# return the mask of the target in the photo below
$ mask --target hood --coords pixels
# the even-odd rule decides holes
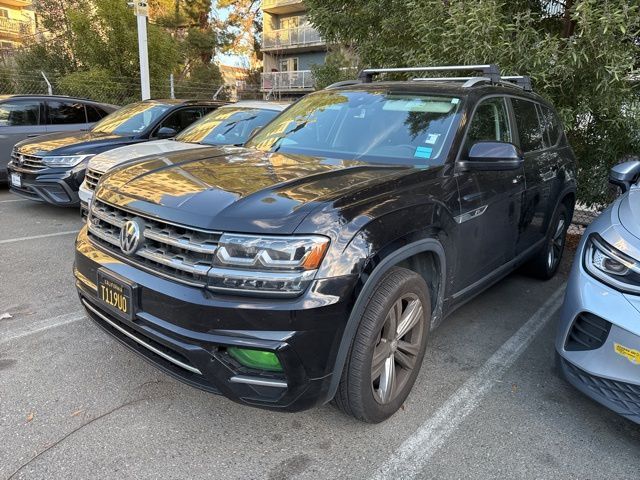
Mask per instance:
[[[176,151],[200,148],[206,148],[206,145],[181,142],[170,140],[158,140],[147,142],[139,143],[109,150],[93,157],[87,167],[102,174],[119,164],[136,159],[153,155],[159,155]]]
[[[45,155],[63,155],[94,154],[117,146],[133,142],[135,137],[100,133],[96,133],[89,131],[76,131],[74,132],[65,132],[45,135],[19,142],[16,146],[23,154],[40,156]]]
[[[629,191],[628,193],[620,198],[618,210],[619,221],[624,228],[635,237],[640,239],[640,187],[634,185]]]
[[[413,167],[376,165],[362,162],[296,155],[263,152],[236,147],[208,147],[195,150],[182,151],[144,159],[114,170],[105,177],[97,193],[97,198],[122,207],[133,209],[164,220],[203,229],[234,232],[291,234],[311,211],[336,198],[352,198],[352,202],[358,202],[355,192],[412,171]]]

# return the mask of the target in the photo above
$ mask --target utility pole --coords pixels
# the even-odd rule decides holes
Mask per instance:
[[[137,24],[139,51],[140,75],[142,100],[146,100],[151,98],[148,53],[147,26],[147,20],[149,7],[147,1],[137,0],[133,2],[128,2],[128,4],[134,8],[134,13],[137,19]]]

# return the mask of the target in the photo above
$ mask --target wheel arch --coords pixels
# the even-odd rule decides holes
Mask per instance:
[[[435,238],[427,238],[404,245],[382,258],[368,275],[364,284],[357,297],[344,330],[337,354],[327,397],[327,402],[333,398],[337,390],[343,370],[361,318],[368,301],[371,297],[379,281],[388,270],[396,266],[407,268],[419,274],[425,279],[431,295],[432,310],[431,329],[435,328],[441,321],[443,313],[444,295],[447,277],[447,267],[445,251],[440,241]],[[437,280],[437,288],[433,284],[433,280]]]

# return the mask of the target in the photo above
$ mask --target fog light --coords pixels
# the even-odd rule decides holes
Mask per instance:
[[[233,347],[229,347],[227,350],[230,356],[244,366],[252,368],[270,371],[282,372],[283,370],[279,360],[275,353],[267,351],[247,349]]]

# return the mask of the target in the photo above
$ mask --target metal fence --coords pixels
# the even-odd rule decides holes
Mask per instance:
[[[52,94],[86,98],[101,102],[119,105],[123,105],[140,100],[140,83],[138,78],[118,77],[110,77],[106,79],[98,79],[88,76],[77,75],[73,78],[62,78],[54,76],[9,74],[0,72],[0,95],[21,94]],[[244,99],[257,99],[262,98],[259,85],[249,85],[243,82],[239,82],[235,85],[225,84],[201,83],[185,80],[172,81],[170,77],[162,81],[151,81],[151,92],[152,98],[166,98],[209,99],[214,98],[233,101]]]

